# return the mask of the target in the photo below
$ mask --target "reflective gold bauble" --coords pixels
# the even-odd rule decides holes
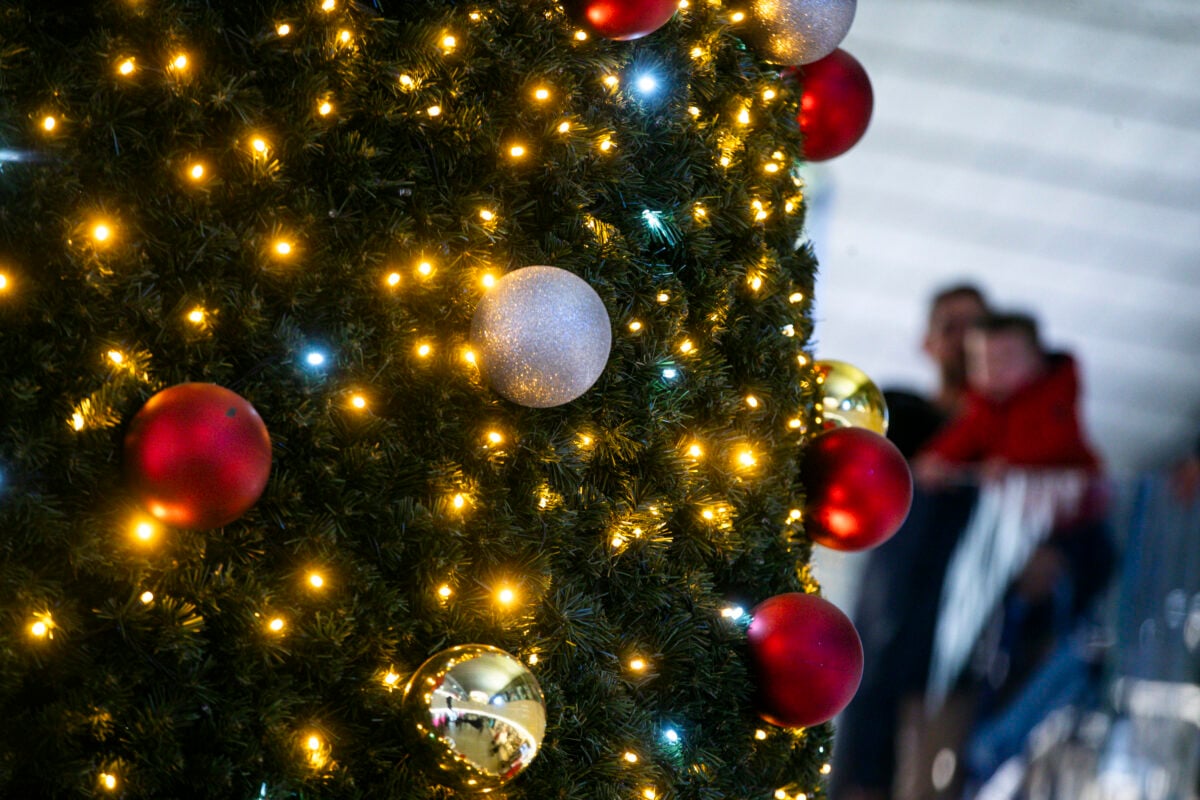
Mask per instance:
[[[546,728],[545,698],[535,677],[520,660],[498,648],[470,643],[444,650],[427,659],[416,671],[406,685],[403,704],[419,735],[431,746],[445,782],[457,788],[484,793],[492,792],[523,771],[538,753]]]
[[[821,384],[819,394],[819,409],[822,415],[824,428],[859,427],[881,434],[886,434],[888,423],[888,411],[883,394],[875,384],[862,370],[848,363],[835,360],[820,360],[813,364]]]

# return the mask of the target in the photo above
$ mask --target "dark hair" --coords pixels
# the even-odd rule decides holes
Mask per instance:
[[[988,306],[983,293],[976,285],[968,283],[961,283],[944,287],[934,294],[930,304],[931,310],[951,300],[963,298],[975,300],[982,307],[986,309]]]
[[[1040,338],[1038,323],[1032,315],[1016,312],[995,312],[988,314],[973,322],[971,327],[986,334],[995,333],[1016,333],[1023,336],[1036,351],[1044,353]]]

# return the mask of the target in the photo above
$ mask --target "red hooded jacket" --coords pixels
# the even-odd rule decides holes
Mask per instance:
[[[1077,408],[1079,386],[1075,362],[1069,355],[1057,354],[1049,357],[1047,371],[1035,381],[1018,390],[1002,401],[995,401],[973,392],[968,392],[963,413],[944,427],[923,450],[953,463],[964,464],[999,459],[1013,466],[1032,467],[1080,467],[1092,470],[1099,469],[1099,461],[1087,443],[1081,429]]]

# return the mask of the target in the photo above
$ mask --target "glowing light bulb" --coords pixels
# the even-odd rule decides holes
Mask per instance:
[[[135,70],[135,60],[132,58],[128,58],[119,63],[117,70],[122,76],[130,76]]]
[[[610,139],[606,138],[600,142],[598,146],[601,151],[607,153],[614,147],[614,143]]]
[[[493,445],[497,445],[503,443],[503,435],[496,431],[489,431],[486,436],[488,442]]]
[[[562,121],[557,127],[557,131],[560,133],[566,133],[570,131],[571,126],[569,121]]]
[[[7,291],[9,284],[9,280],[6,274],[0,272],[0,291]]]
[[[793,324],[788,324],[781,329],[781,333],[785,336],[791,338],[795,336],[795,328]]]
[[[124,355],[121,351],[115,350],[111,350],[106,353],[109,360],[113,362],[116,365],[121,365],[124,361]]]
[[[143,542],[149,542],[155,537],[155,526],[147,521],[141,521],[134,526],[133,533],[135,537]]]
[[[656,77],[650,74],[642,74],[636,80],[635,85],[639,92],[646,94],[652,94],[657,90],[659,85]]]
[[[251,147],[258,155],[264,155],[267,150],[267,142],[262,137],[254,137],[251,141]]]
[[[515,594],[512,589],[505,587],[500,590],[497,594],[497,601],[503,605],[510,605],[515,599]]]
[[[195,163],[188,169],[188,175],[192,180],[197,181],[201,180],[205,174],[205,168],[203,164]]]
[[[706,218],[707,212],[705,208],[701,204],[696,204],[693,209],[693,214],[696,219],[701,220]]]
[[[757,462],[753,452],[747,449],[739,452],[737,457],[737,461],[740,466],[748,468],[754,466]]]
[[[485,222],[489,223],[494,221],[496,217],[495,213],[489,209],[480,209],[479,214],[480,218]]]
[[[612,547],[615,549],[622,547],[625,543],[624,537],[619,534],[612,535],[610,542]]]
[[[782,788],[777,790],[774,794],[775,800],[787,800],[787,792]]]
[[[463,352],[463,357],[465,361],[469,364],[473,366],[476,364],[476,356],[473,350],[466,348]]]
[[[693,105],[688,107],[688,112],[691,116],[696,117],[700,116],[701,111],[698,107]]]
[[[509,152],[510,156],[514,158],[521,158],[525,156],[526,152],[526,148],[521,145],[514,145],[510,147]]]
[[[315,735],[310,735],[306,741],[306,747],[311,751],[316,751],[321,749],[323,745],[321,739]]]
[[[693,352],[694,348],[694,344],[689,340],[684,340],[679,347],[679,352],[686,354]]]
[[[547,101],[550,97],[550,92],[547,88],[539,87],[534,90],[533,95],[536,101]]]
[[[611,88],[615,88],[619,83],[619,78],[614,75],[608,75],[603,78],[603,82],[607,87]]]
[[[669,293],[665,292],[659,292],[656,298],[658,303],[663,304],[669,302],[670,298]]]
[[[737,115],[737,122],[742,125],[748,125],[751,120],[748,108],[742,108]]]
[[[389,287],[393,287],[398,286],[401,280],[401,275],[397,272],[393,272],[388,274],[385,281]]]
[[[766,731],[762,729],[756,729],[754,736],[756,740],[762,741],[766,739],[768,735]]]
[[[763,280],[761,276],[757,275],[753,275],[748,278],[748,283],[753,291],[757,291],[761,289],[763,284]]]
[[[117,779],[113,774],[107,773],[100,773],[99,778],[102,787],[107,790],[111,791],[116,789],[118,783]]]
[[[802,367],[807,365],[809,361],[808,357],[804,354],[797,354],[797,360],[798,364]]]
[[[452,588],[447,584],[442,584],[437,591],[438,596],[444,600],[449,598],[452,594]]]
[[[639,759],[637,755],[631,751],[626,751],[623,756],[624,760],[628,763],[637,763]]]
[[[730,17],[731,22],[735,23],[739,23],[745,20],[745,12],[738,11],[733,13]]]
[[[453,496],[452,501],[452,505],[456,510],[460,510],[464,507],[465,503],[465,497],[460,493]]]
[[[49,632],[49,623],[40,619],[30,624],[30,631],[32,635],[38,638],[43,638],[47,636]]]
[[[56,128],[57,121],[55,117],[51,115],[46,115],[43,119],[41,124],[44,130],[48,132],[52,131]]]
[[[367,406],[367,400],[362,394],[356,394],[351,397],[350,403],[353,408],[360,410],[364,410]]]
[[[328,101],[323,101],[318,107],[318,111],[319,115],[324,116],[328,116],[333,110],[332,104]]]
[[[748,395],[745,399],[746,404],[753,409],[757,409],[759,406],[759,401],[757,397],[753,395]]]
[[[722,609],[721,614],[725,619],[735,620],[739,619],[745,613],[743,608],[738,606],[732,606]]]
[[[714,512],[710,509],[706,509],[701,512],[701,516],[707,521],[710,521],[714,519]]]
[[[411,89],[415,84],[414,78],[407,74],[401,74],[398,79],[401,86],[406,89]]]
[[[693,443],[687,450],[687,454],[693,458],[698,458],[703,455],[703,451],[702,447],[698,444]]]
[[[594,442],[593,438],[589,435],[581,434],[579,438],[580,444],[585,447],[589,446]]]
[[[289,35],[291,32],[291,26],[286,23],[281,23],[276,27],[276,31],[279,36],[283,37]]]
[[[697,46],[692,48],[690,54],[693,59],[699,59],[703,57],[705,52],[703,48]]]
[[[349,44],[352,39],[352,34],[348,29],[343,29],[339,31],[338,37],[339,41],[343,44]]]
[[[307,578],[308,582],[312,588],[320,589],[324,587],[325,581],[322,575],[312,571]]]
[[[473,11],[468,15],[470,20],[478,22],[482,17],[482,16],[479,12]]]
[[[829,775],[832,771],[832,767],[830,763],[826,763],[821,766],[819,770],[822,775]]]
[[[780,167],[777,163],[773,162],[768,162],[763,168],[765,172],[770,174],[774,174],[779,171]]]
[[[432,264],[427,261],[423,261],[418,264],[417,269],[418,274],[423,277],[428,277],[432,274],[433,268]]]
[[[588,35],[586,31],[581,30],[577,30],[574,34],[574,39],[580,42],[588,40]]]
[[[722,155],[720,159],[719,158],[719,163],[722,167],[726,167],[730,166],[731,162],[731,158],[726,155]]]
[[[485,289],[489,289],[495,287],[496,279],[491,273],[485,273],[481,278],[481,283]]]
[[[151,603],[154,599],[154,593],[148,590],[142,593],[139,598],[143,604],[147,604]]]
[[[75,431],[81,431],[85,426],[85,420],[81,413],[77,412],[72,414],[71,425]]]
[[[774,99],[777,95],[776,90],[768,88],[764,90],[762,94],[763,100],[769,102]]]
[[[282,631],[285,626],[284,620],[280,617],[276,617],[271,619],[267,626],[269,631],[277,633]]]
[[[449,34],[443,36],[440,43],[443,49],[447,51],[453,50],[457,45],[457,41],[456,36]]]
[[[400,676],[393,671],[389,670],[382,678],[384,684],[390,687],[395,686],[399,680]]]
[[[646,669],[647,665],[646,661],[638,656],[629,661],[629,668],[634,671],[642,671]]]
[[[94,241],[101,243],[107,242],[112,237],[112,230],[108,224],[102,223],[98,223],[92,227],[91,235]]]
[[[635,333],[639,332],[643,328],[643,324],[637,320],[632,320],[628,325],[629,330]]]
[[[668,743],[673,745],[678,743],[680,739],[680,736],[677,731],[671,728],[667,728],[663,733],[663,737]]]
[[[273,245],[273,249],[278,256],[289,256],[293,251],[293,246],[288,240],[276,240]]]
[[[655,789],[651,787],[647,787],[642,790],[642,795],[645,800],[656,800],[657,796],[657,793]]]
[[[424,358],[429,356],[432,352],[432,347],[427,343],[423,343],[418,346],[416,351],[418,356]]]
[[[794,430],[802,427],[802,421],[798,418],[790,418],[787,424],[789,428]]]
[[[333,11],[336,6],[336,0],[323,0],[320,7],[323,11],[328,12]]]
[[[794,304],[802,302],[804,299],[803,293],[799,292],[794,292],[790,294],[788,299],[790,303]]]
[[[661,373],[664,379],[669,380],[674,380],[678,376],[678,372],[674,367],[663,368],[662,373]]]
[[[801,510],[796,508],[792,508],[789,513],[789,520],[793,521],[797,521],[801,519],[803,515]]]
[[[171,65],[175,70],[180,71],[187,69],[189,63],[187,55],[180,53],[172,60]]]
[[[314,350],[307,353],[305,357],[305,362],[312,367],[319,367],[325,364],[326,360],[325,354],[319,351]]]
[[[527,660],[530,665],[535,665],[539,662],[539,657],[537,653],[531,653]]]

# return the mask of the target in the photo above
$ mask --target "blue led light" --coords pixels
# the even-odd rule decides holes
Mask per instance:
[[[305,362],[312,367],[320,367],[324,365],[326,361],[326,357],[324,353],[316,350],[310,350],[305,356]]]
[[[659,87],[658,79],[653,75],[649,73],[643,73],[636,78],[635,83],[637,90],[643,94],[653,94]]]
[[[674,380],[678,376],[678,372],[674,367],[669,367],[662,370],[662,377],[667,380]]]
[[[673,745],[678,744],[680,740],[680,736],[676,730],[672,728],[668,728],[663,731],[663,737],[669,744]]]

